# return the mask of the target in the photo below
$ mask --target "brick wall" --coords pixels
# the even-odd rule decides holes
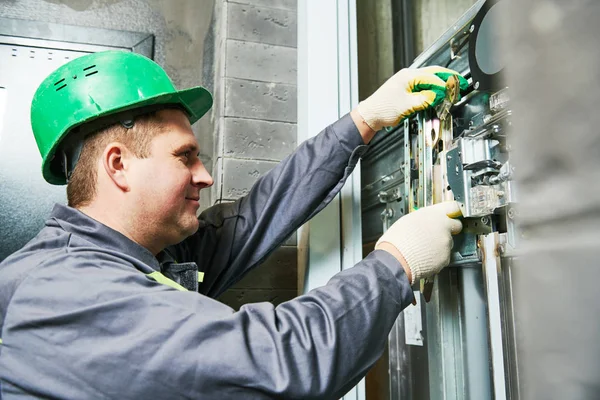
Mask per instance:
[[[248,193],[254,182],[296,148],[296,124],[297,120],[296,51],[297,34],[296,23],[296,0],[240,0],[236,1],[218,0],[215,6],[214,36],[215,40],[215,108],[216,144],[214,153],[216,160],[213,170],[215,182],[211,195],[213,203],[232,201]],[[278,304],[297,295],[297,263],[296,236],[294,235],[264,263],[222,296],[221,300],[235,308],[249,302],[268,301]]]

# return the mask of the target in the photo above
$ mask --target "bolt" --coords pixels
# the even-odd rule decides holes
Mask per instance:
[[[505,192],[503,191],[498,191],[497,193],[497,197],[502,198],[505,196]]]
[[[474,87],[475,90],[479,89],[480,85],[480,82],[475,82]]]
[[[389,176],[383,176],[381,179],[383,183],[390,181],[392,178]]]
[[[490,221],[489,217],[485,216],[481,218],[481,223],[484,225],[488,225]]]
[[[492,127],[492,131],[496,134],[498,134],[501,130],[499,125],[493,125]]]
[[[380,215],[382,220],[386,220],[393,217],[394,213],[393,209],[387,209],[387,208],[383,211],[382,211]]]
[[[386,203],[388,198],[388,193],[386,191],[382,191],[378,193],[378,198],[380,202],[385,203]]]
[[[508,210],[508,218],[512,220],[513,219],[514,219],[516,214],[514,208],[513,210],[512,208]]]
[[[497,248],[498,254],[499,255],[501,255],[505,253],[506,249],[504,244],[499,244]]]
[[[474,24],[470,26],[469,31],[470,32],[472,33],[475,29],[475,25]]]

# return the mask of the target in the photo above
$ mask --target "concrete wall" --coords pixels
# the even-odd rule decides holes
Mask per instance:
[[[296,148],[297,101],[296,80],[297,73],[296,60],[297,25],[296,0],[217,0],[214,25],[215,37],[215,121],[217,126],[215,151],[216,163],[214,168],[215,182],[212,195],[213,202],[223,202],[232,201],[248,193],[254,183]],[[296,239],[295,234],[283,247],[279,249],[259,268],[251,273],[233,288],[222,296],[221,300],[236,308],[247,302],[270,301],[276,304],[295,297],[297,293],[297,282]]]

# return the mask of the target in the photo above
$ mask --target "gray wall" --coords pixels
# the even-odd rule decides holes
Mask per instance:
[[[246,194],[256,181],[296,148],[297,97],[296,82],[297,71],[296,64],[297,21],[296,0],[217,0],[214,25],[215,71],[215,122],[217,127],[215,153],[215,183],[212,194],[214,203],[232,201]],[[295,234],[284,246],[276,251],[265,264],[253,272],[222,296],[222,300],[236,308],[245,302],[270,301],[277,304],[297,295],[297,263],[296,239]]]
[[[600,116],[598,109],[600,98],[598,37],[600,33],[600,1],[546,1],[524,0],[514,3],[509,28],[514,35],[510,51],[510,66],[508,70],[514,102],[513,132],[515,168],[519,189],[521,226],[527,239],[522,245],[522,255],[513,269],[513,278],[521,399],[598,399],[600,395],[600,303],[598,299],[600,234]]]

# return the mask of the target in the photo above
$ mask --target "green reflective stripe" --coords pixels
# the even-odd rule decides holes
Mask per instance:
[[[157,271],[154,272],[146,275],[153,279],[157,282],[171,287],[178,290],[183,291],[187,291],[187,289],[170,279],[165,276],[161,273]]]
[[[0,339],[0,345],[3,343],[1,337]]]
[[[204,272],[198,272],[198,282],[201,282],[199,283],[203,282],[204,278],[204,274],[205,276]]]

